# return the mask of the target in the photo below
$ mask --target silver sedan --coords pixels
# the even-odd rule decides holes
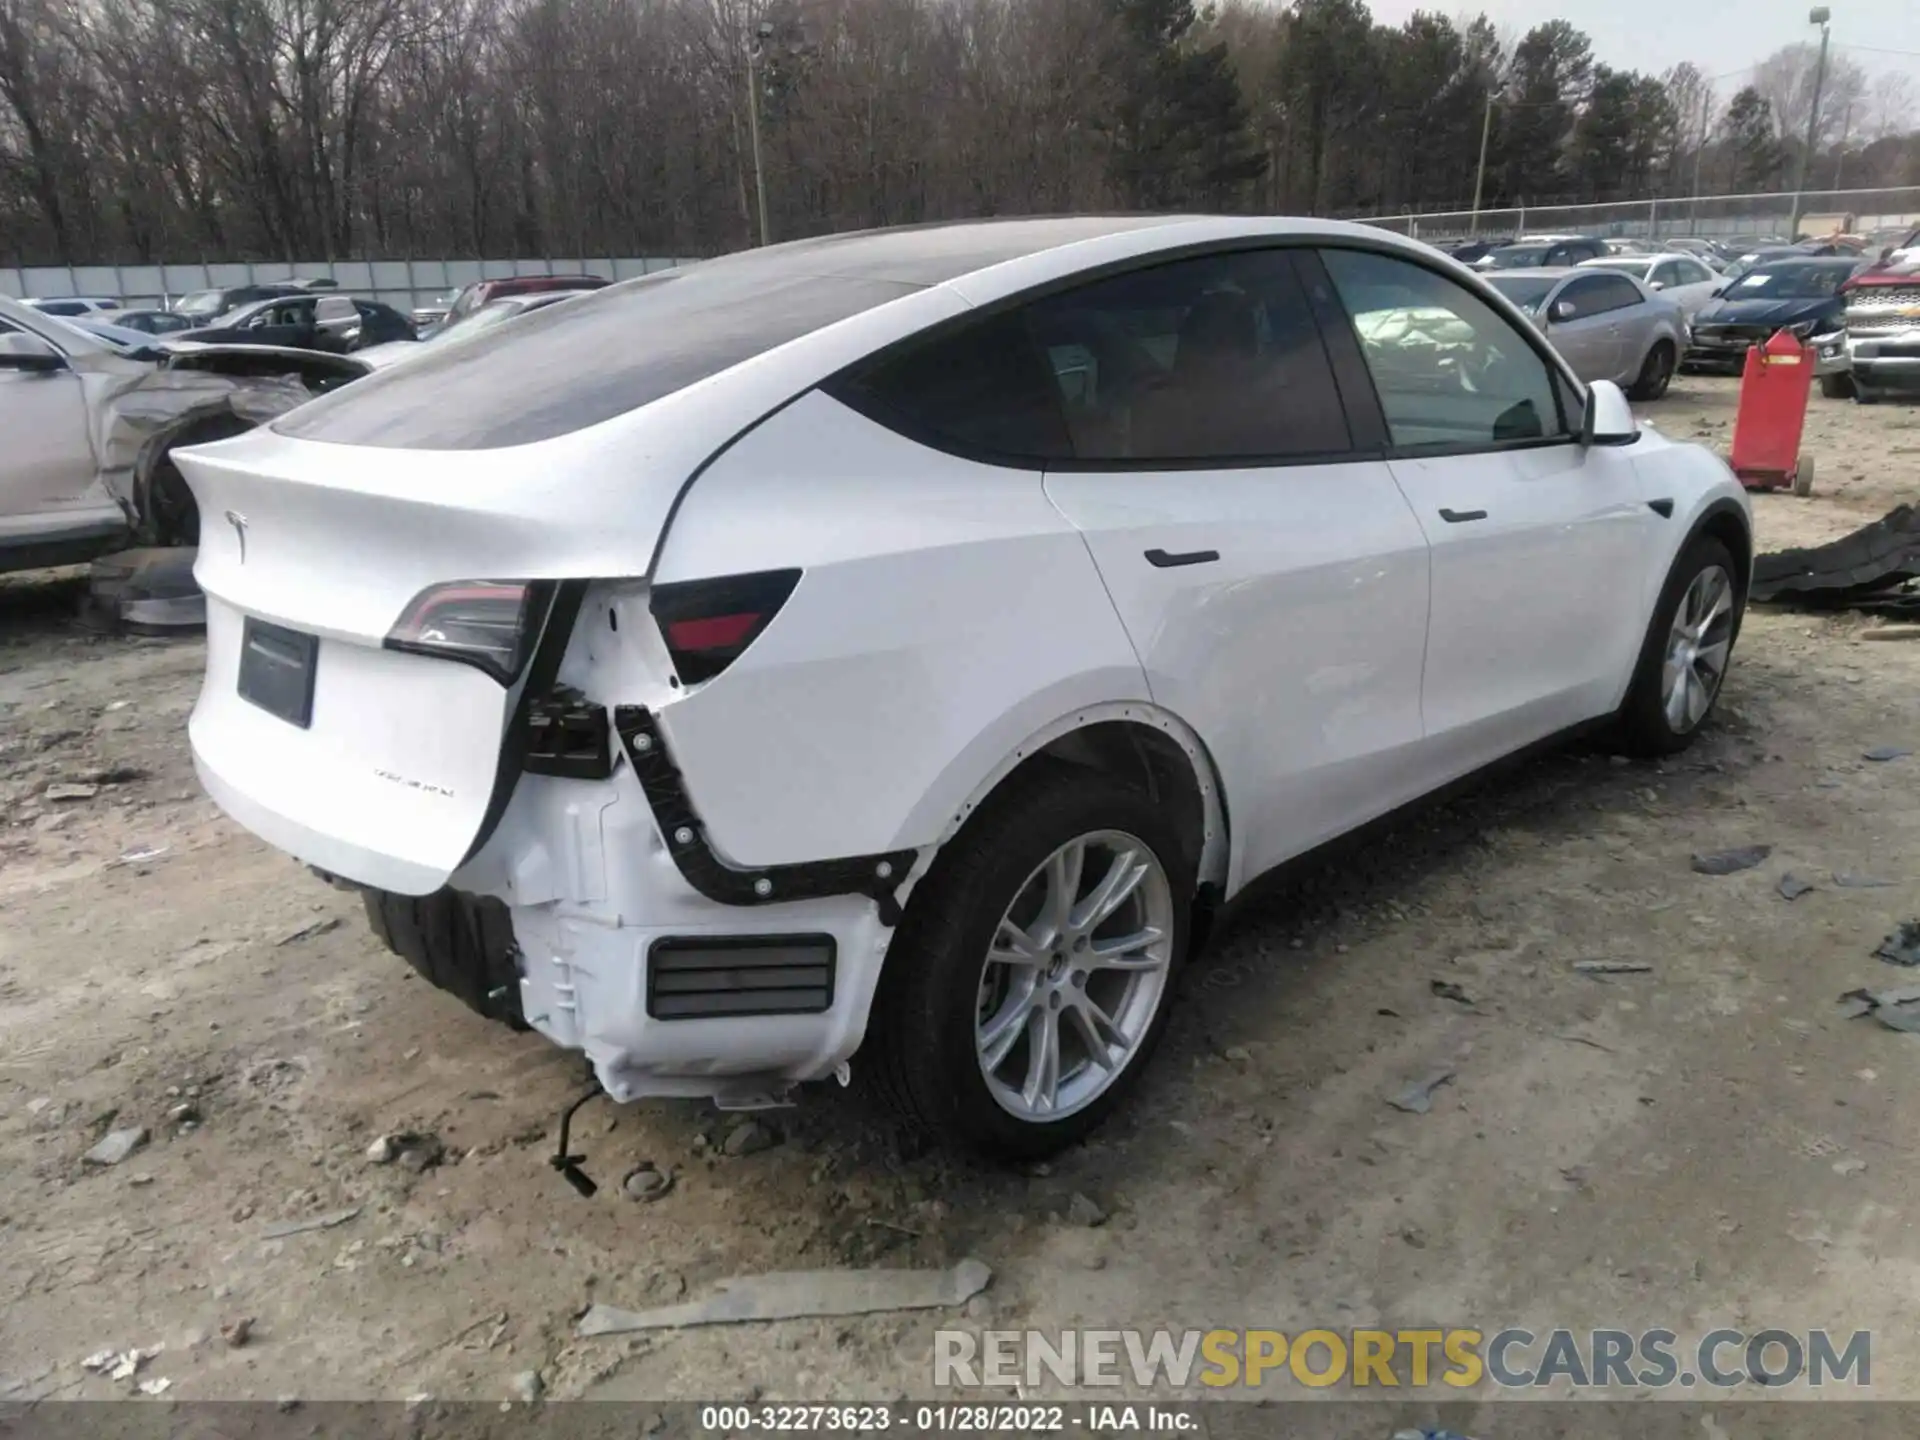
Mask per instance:
[[[1689,340],[1687,320],[1677,303],[1653,293],[1628,274],[1584,267],[1498,271],[1486,275],[1487,280],[1537,324],[1583,380],[1609,380],[1621,384],[1632,399],[1655,400],[1664,395]]]

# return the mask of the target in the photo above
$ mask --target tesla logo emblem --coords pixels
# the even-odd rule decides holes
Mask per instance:
[[[238,540],[240,561],[243,565],[246,560],[248,518],[235,510],[228,509],[225,513],[226,520],[233,526]]]

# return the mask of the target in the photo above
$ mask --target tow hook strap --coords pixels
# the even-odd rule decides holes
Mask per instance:
[[[596,1193],[597,1185],[580,1167],[585,1158],[583,1154],[569,1154],[570,1126],[575,1113],[588,1102],[605,1093],[599,1081],[595,1079],[586,1091],[563,1110],[560,1122],[557,1153],[550,1158],[549,1163],[583,1197],[590,1197]]]

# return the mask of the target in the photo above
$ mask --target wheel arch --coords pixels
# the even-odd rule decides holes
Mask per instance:
[[[1216,896],[1225,885],[1230,851],[1229,813],[1217,768],[1200,735],[1179,716],[1153,703],[1134,699],[1081,706],[1038,729],[1010,749],[969,789],[964,800],[950,811],[934,844],[936,853],[960,834],[983,806],[1032,766],[1070,764],[1110,773],[1142,788],[1172,809],[1176,824],[1191,846],[1189,853],[1204,896]]]
[[[1742,613],[1753,566],[1753,542],[1749,518],[1738,501],[1723,497],[1712,502],[1703,509],[1675,553],[1676,560],[1701,536],[1711,536],[1726,545],[1736,565]]]
[[[144,541],[163,544],[167,538],[159,532],[162,519],[156,506],[156,488],[171,475],[186,493],[187,503],[193,503],[193,495],[169,457],[175,448],[231,438],[256,428],[258,422],[239,415],[231,408],[231,395],[220,395],[174,419],[142,442],[134,465],[131,498],[133,523]]]

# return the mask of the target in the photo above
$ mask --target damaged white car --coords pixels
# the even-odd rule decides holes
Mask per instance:
[[[479,1010],[584,1052],[608,1094],[775,1103],[797,1082],[859,1072],[935,1132],[998,1156],[1038,1156],[1086,1134],[1138,1078],[1165,1024],[1180,966],[1217,908],[1271,868],[1533,743],[1593,725],[1643,754],[1685,747],[1715,702],[1740,622],[1751,552],[1744,491],[1712,453],[1638,428],[1617,386],[1580,383],[1535,327],[1479,278],[1429,248],[1362,226],[1299,220],[1140,217],[1012,221],[871,232],[763,249],[614,286],[376,374],[251,433],[179,457],[208,522],[195,572],[208,598],[208,669],[189,732],[202,783],[225,810],[273,844],[364,890],[375,930],[423,973]],[[1406,347],[1375,322],[1384,311],[1438,316],[1450,343]]]
[[[367,373],[368,366],[339,357],[257,347],[201,345],[159,341],[137,346],[119,344],[0,296],[0,496],[0,572],[82,562],[140,543],[191,544],[197,535],[197,514],[169,455],[175,447],[223,438],[251,428],[336,385]]]

